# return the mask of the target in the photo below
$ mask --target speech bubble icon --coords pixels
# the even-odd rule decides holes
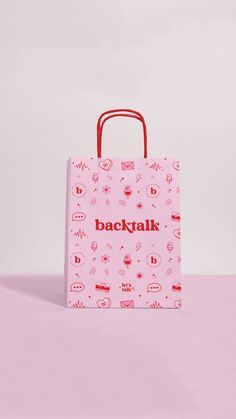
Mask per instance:
[[[72,221],[82,221],[86,219],[86,215],[82,212],[76,212],[72,214]]]
[[[160,291],[161,289],[161,285],[157,283],[152,283],[148,284],[147,288],[147,292],[151,292],[155,293]]]
[[[76,292],[80,292],[84,290],[85,287],[83,283],[79,282],[75,282],[71,284],[70,287],[70,291]]]

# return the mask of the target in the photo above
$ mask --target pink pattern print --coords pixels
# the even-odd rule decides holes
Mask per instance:
[[[115,308],[124,309],[129,308],[178,309],[182,308],[181,293],[181,255],[180,251],[181,229],[179,174],[180,167],[178,159],[160,158],[131,159],[107,158],[96,158],[73,158],[68,161],[66,234],[66,252],[65,269],[67,306],[73,308],[91,308],[104,309]]]

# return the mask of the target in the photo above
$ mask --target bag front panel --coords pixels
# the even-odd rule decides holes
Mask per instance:
[[[77,308],[181,308],[180,257],[180,221],[179,198],[179,161],[166,158],[158,159],[150,158],[142,159],[94,158],[70,159],[68,163],[67,198],[66,259],[65,267],[67,291],[67,306]]]

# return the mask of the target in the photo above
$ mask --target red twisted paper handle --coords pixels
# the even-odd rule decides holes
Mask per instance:
[[[134,118],[138,120],[142,123],[143,128],[144,144],[144,158],[147,158],[147,130],[144,118],[143,118],[142,114],[136,111],[128,109],[115,109],[113,110],[109,110],[103,113],[102,113],[97,122],[97,154],[98,158],[101,158],[102,146],[102,137],[103,129],[105,122],[111,118],[115,117],[119,117],[121,116]],[[107,115],[109,115],[105,118],[103,117]]]

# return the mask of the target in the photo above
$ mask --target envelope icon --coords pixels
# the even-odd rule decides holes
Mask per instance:
[[[122,170],[134,170],[135,168],[134,161],[128,161],[126,162],[121,162],[121,166]]]
[[[128,300],[124,301],[120,301],[120,304],[121,308],[134,308],[134,300]]]

